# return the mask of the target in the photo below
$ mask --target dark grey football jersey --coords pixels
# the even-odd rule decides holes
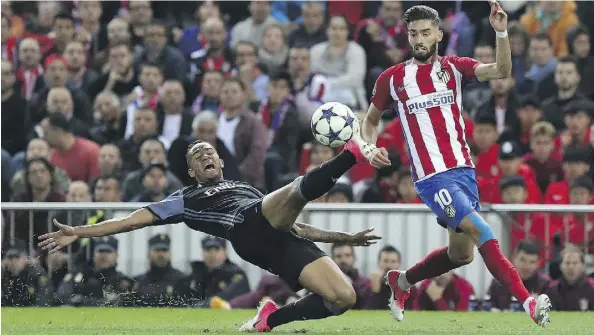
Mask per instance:
[[[159,225],[183,222],[191,229],[227,239],[234,225],[243,221],[242,211],[255,205],[265,196],[252,186],[244,182],[224,180],[185,187],[175,192],[162,201],[144,207],[152,212],[157,218],[155,225]]]

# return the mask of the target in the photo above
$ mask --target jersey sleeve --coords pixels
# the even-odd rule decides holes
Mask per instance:
[[[166,198],[159,202],[151,204],[145,207],[148,210],[156,217],[156,221],[152,225],[162,225],[167,224],[178,223],[184,220],[184,203],[183,194],[179,191],[172,194]]]
[[[390,77],[393,68],[389,68],[380,74],[376,82],[372,92],[371,102],[378,110],[383,111],[389,109],[391,104],[393,101],[390,91]]]
[[[451,63],[453,63],[457,70],[461,72],[465,80],[472,80],[476,79],[475,71],[478,66],[482,64],[482,63],[472,58],[466,57],[452,57],[450,60]]]

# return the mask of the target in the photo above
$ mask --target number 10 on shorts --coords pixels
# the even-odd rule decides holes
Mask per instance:
[[[440,189],[434,196],[434,201],[439,204],[442,209],[443,210],[448,206],[452,204],[452,198],[450,194],[447,189]]]

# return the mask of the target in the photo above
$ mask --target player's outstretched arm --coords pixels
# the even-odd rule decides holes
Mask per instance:
[[[496,48],[496,62],[489,64],[482,64],[475,68],[475,74],[478,81],[486,81],[494,79],[503,78],[511,76],[512,69],[511,50],[508,36],[507,35],[507,14],[502,9],[499,3],[494,0],[490,0],[491,10],[489,18],[491,25],[496,32],[497,37]]]
[[[297,235],[315,242],[330,243],[342,243],[355,246],[368,246],[376,243],[381,237],[369,234],[375,229],[373,228],[369,228],[357,233],[349,233],[325,230],[303,223],[295,222],[293,228]]]
[[[96,237],[110,235],[140,229],[154,222],[156,218],[149,210],[142,208],[122,218],[110,219],[99,224],[73,227],[61,224],[54,218],[54,225],[60,229],[56,232],[48,233],[38,237],[41,241],[38,245],[44,250],[49,250],[51,254],[72,243],[79,238]]]

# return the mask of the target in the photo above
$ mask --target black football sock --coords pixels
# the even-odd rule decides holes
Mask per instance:
[[[347,309],[341,309],[337,308],[330,303],[326,301],[320,296],[316,294],[310,293],[303,298],[293,303],[284,306],[272,314],[268,318],[268,325],[271,329],[275,327],[295,321],[311,320],[316,319],[321,319],[345,313]]]
[[[337,179],[339,178],[353,166],[356,164],[356,158],[350,151],[344,150],[333,158],[313,169],[302,177],[299,184],[300,188],[300,192],[306,200],[311,201],[316,199],[330,191],[335,184]]]

